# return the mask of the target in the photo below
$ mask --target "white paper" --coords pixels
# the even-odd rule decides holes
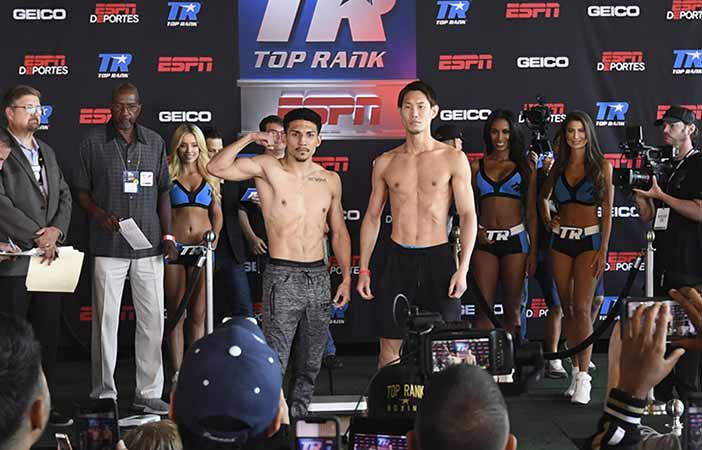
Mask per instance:
[[[73,293],[76,287],[80,277],[84,255],[85,254],[70,247],[59,247],[57,251],[59,256],[49,264],[45,263],[41,263],[42,256],[32,256],[30,260],[29,267],[26,279],[26,287],[28,291],[45,292],[56,292]]]
[[[148,240],[133,218],[128,218],[119,222],[120,228],[120,233],[134,250],[141,250],[154,248],[153,246]]]

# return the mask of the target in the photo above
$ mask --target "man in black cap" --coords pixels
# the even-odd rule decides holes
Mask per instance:
[[[435,130],[434,134],[434,138],[446,144],[454,147],[460,151],[462,151],[463,142],[462,139],[462,132],[459,127],[449,124],[445,124],[440,126]]]
[[[656,237],[654,245],[656,249],[654,261],[654,295],[666,295],[669,289],[675,289],[696,284],[702,281],[702,246],[702,153],[694,147],[694,140],[697,134],[694,112],[679,106],[672,106],[656,124],[662,127],[664,143],[674,147],[673,170],[666,185],[661,187],[654,176],[651,188],[647,190],[634,189],[634,197],[642,220],[647,221],[655,219],[653,227]],[[677,366],[674,375],[676,388],[682,397],[691,390],[698,391],[697,367],[699,363],[699,352],[688,352]],[[665,390],[656,389],[657,398],[667,401],[672,392],[672,386]]]

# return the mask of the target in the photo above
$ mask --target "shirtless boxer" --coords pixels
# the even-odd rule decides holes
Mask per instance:
[[[235,181],[254,178],[265,222],[270,260],[265,270],[263,284],[263,330],[269,345],[279,353],[282,368],[287,366],[291,345],[297,329],[299,345],[307,351],[299,352],[306,359],[302,373],[297,373],[289,399],[291,417],[298,417],[305,414],[313,393],[315,380],[320,368],[330,317],[331,299],[329,274],[323,261],[325,224],[329,224],[331,244],[342,270],[343,279],[332,302],[336,308],[342,308],[350,299],[350,269],[351,251],[349,234],[345,224],[341,202],[341,182],[338,174],[326,170],[311,160],[320,143],[321,117],[311,109],[301,108],[286,113],[284,124],[287,152],[281,160],[267,154],[246,158],[235,158],[243,146],[229,146],[218,153],[208,165],[208,170],[217,177]],[[260,132],[247,135],[249,140],[264,146],[272,145],[275,138],[269,133]]]
[[[372,191],[361,227],[360,268],[357,290],[364,300],[374,299],[371,289],[369,263],[378,235],[383,208],[389,195],[393,220],[390,245],[385,271],[380,279],[379,298],[375,305],[375,324],[380,337],[379,368],[399,358],[399,348],[406,329],[395,324],[393,306],[397,294],[403,293],[412,305],[418,306],[422,309],[441,313],[444,320],[460,320],[461,311],[460,298],[467,286],[466,277],[476,236],[477,224],[469,163],[464,153],[431,137],[431,122],[439,110],[433,89],[422,81],[416,81],[405,86],[399,94],[398,107],[407,136],[404,144],[381,155],[375,160],[372,178]],[[447,232],[448,212],[453,199],[460,219],[462,251],[458,267],[453,259]]]

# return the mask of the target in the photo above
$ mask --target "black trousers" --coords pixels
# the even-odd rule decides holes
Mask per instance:
[[[35,336],[40,344],[42,356],[42,364],[46,378],[51,389],[52,385],[59,338],[61,308],[61,294],[53,293],[27,292],[25,285],[26,276],[0,276],[0,311],[19,316],[25,319],[32,325]]]

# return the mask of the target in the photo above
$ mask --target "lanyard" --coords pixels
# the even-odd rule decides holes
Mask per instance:
[[[123,151],[128,158],[129,143],[126,148],[124,148],[119,136],[115,138],[119,149],[118,153],[125,169],[125,171],[129,171],[129,169],[122,154]],[[138,161],[137,162],[136,171],[140,171],[139,170],[141,159],[142,154],[141,147],[139,147]]]
[[[679,161],[677,165],[671,174],[669,179],[672,180],[676,173],[684,162],[691,156],[700,152],[696,149],[692,149],[687,153],[683,159]]]

